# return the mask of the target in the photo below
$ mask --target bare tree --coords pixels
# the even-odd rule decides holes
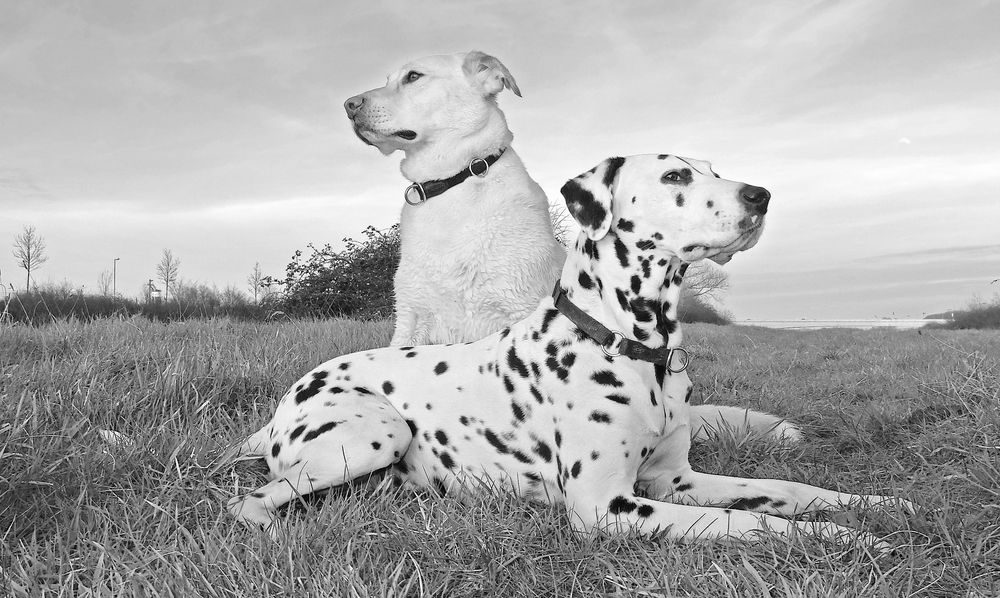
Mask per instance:
[[[556,240],[565,247],[568,247],[573,240],[573,235],[580,230],[575,226],[575,222],[571,217],[567,210],[561,206],[553,204],[549,204],[549,211],[550,221]]]
[[[26,270],[27,275],[26,284],[26,292],[30,290],[32,272],[40,268],[49,259],[46,255],[46,245],[43,238],[38,234],[34,226],[26,225],[21,234],[15,237],[13,255],[20,267]]]
[[[691,265],[685,274],[683,286],[688,297],[709,297],[717,301],[721,299],[720,295],[729,287],[729,277],[720,267],[701,261]]]
[[[171,250],[163,249],[161,260],[157,267],[157,272],[158,280],[162,281],[164,285],[164,301],[167,301],[169,297],[170,285],[177,281],[180,260],[173,255]]]
[[[248,286],[252,294],[254,304],[259,304],[259,296],[265,281],[265,277],[262,273],[259,262],[256,262],[250,275],[248,276],[247,281]]]
[[[102,295],[107,296],[112,292],[113,280],[112,272],[105,270],[100,273],[97,286],[98,290]]]

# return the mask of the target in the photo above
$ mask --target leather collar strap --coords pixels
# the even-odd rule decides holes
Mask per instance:
[[[418,205],[429,199],[442,194],[461,183],[471,176],[485,177],[491,167],[503,154],[506,148],[501,148],[498,152],[484,158],[473,158],[465,169],[453,176],[446,179],[433,180],[420,183],[415,181],[404,190],[404,200],[411,205]]]
[[[666,347],[650,348],[636,341],[626,338],[623,333],[610,330],[571,302],[565,294],[559,282],[557,282],[552,295],[556,309],[568,318],[602,347],[602,349],[608,356],[615,357],[620,355],[649,362],[666,364],[671,373],[679,373],[687,369],[689,358],[687,351],[680,347],[672,349]],[[675,352],[680,352],[680,364],[674,366],[672,358]]]

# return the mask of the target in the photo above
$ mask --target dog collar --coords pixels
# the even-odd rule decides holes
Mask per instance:
[[[472,159],[467,167],[453,176],[446,179],[431,180],[422,183],[414,182],[404,190],[404,198],[407,203],[414,206],[419,205],[431,198],[442,194],[461,183],[472,175],[482,178],[486,176],[490,168],[503,154],[506,148],[501,148],[498,152],[484,158],[477,157]]]
[[[552,296],[556,309],[563,314],[600,345],[605,354],[610,357],[623,356],[648,362],[665,364],[671,373],[680,373],[686,370],[690,361],[688,351],[679,347],[671,349],[666,347],[650,348],[634,340],[628,339],[622,332],[610,330],[570,301],[557,281]],[[681,361],[680,366],[674,367],[672,358],[675,353],[680,353]]]

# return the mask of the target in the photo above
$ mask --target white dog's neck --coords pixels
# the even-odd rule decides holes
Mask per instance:
[[[406,155],[401,163],[401,171],[404,177],[413,182],[423,182],[451,177],[466,168],[474,158],[484,158],[510,146],[513,136],[501,111],[496,108],[491,110],[485,124],[471,135],[460,137],[445,135],[405,151]]]
[[[641,259],[635,251],[629,252],[627,266],[621,267],[614,245],[617,234],[612,230],[604,239],[594,242],[581,233],[573,251],[569,251],[563,270],[560,283],[571,301],[608,328],[652,348],[664,347],[675,348],[681,344],[682,338],[677,313],[683,276],[688,266],[675,257],[668,259]]]

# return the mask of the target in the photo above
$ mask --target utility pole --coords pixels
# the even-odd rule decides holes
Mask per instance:
[[[113,261],[113,296],[117,298],[116,287],[116,268],[117,262],[121,258],[117,257]]]

